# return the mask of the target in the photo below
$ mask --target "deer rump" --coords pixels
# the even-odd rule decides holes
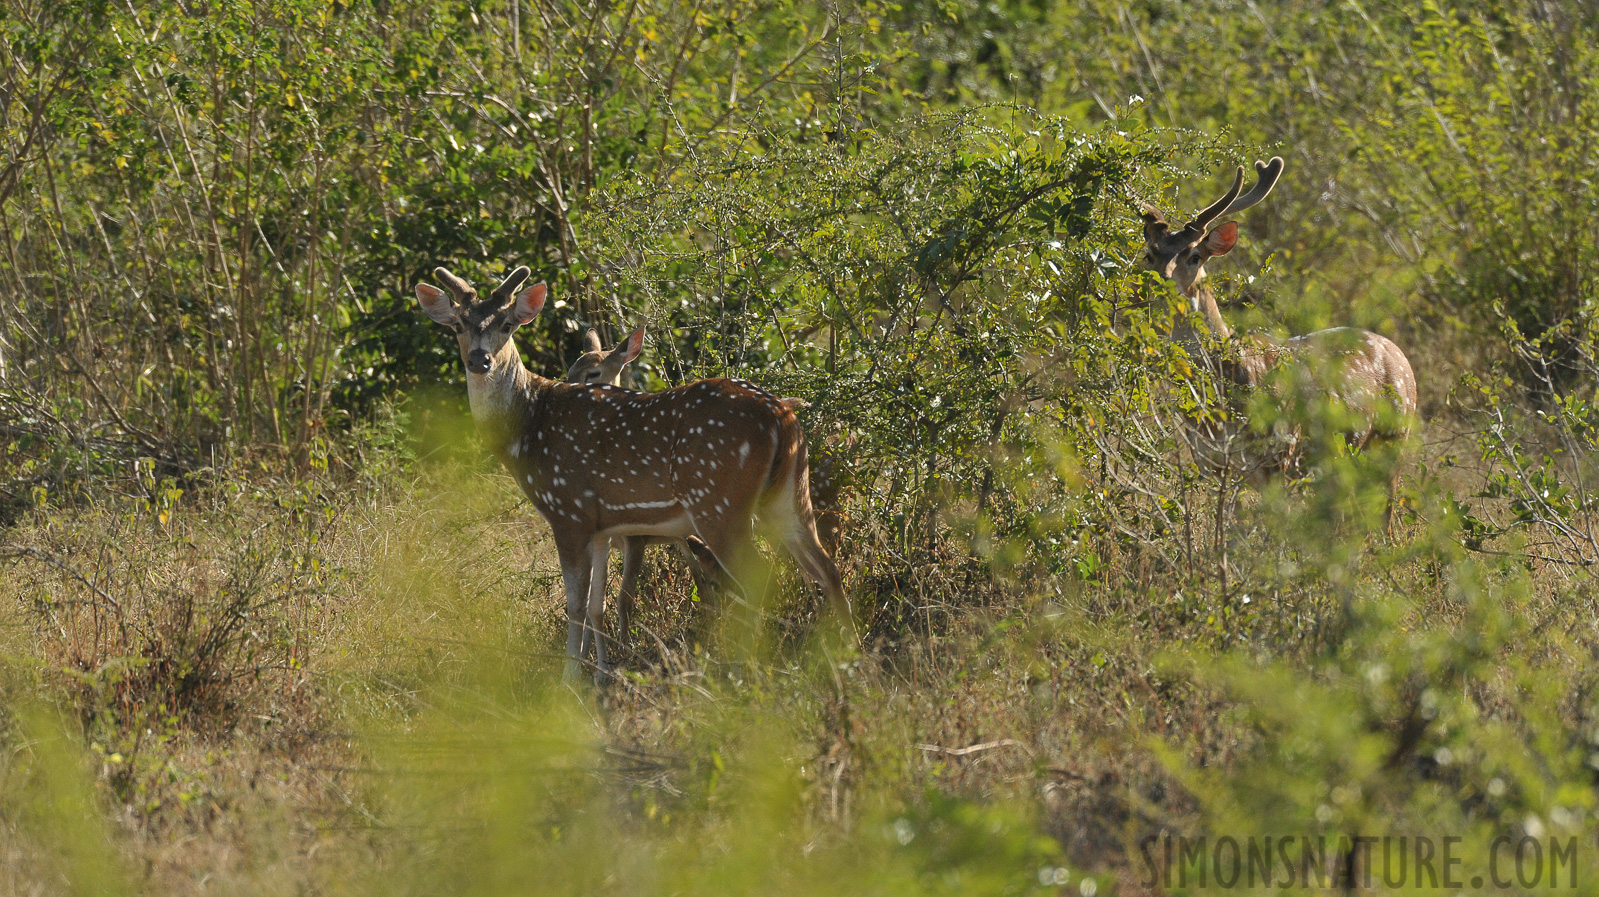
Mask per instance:
[[[1223,394],[1220,403],[1226,416],[1192,415],[1186,422],[1182,436],[1198,462],[1207,469],[1237,471],[1248,482],[1258,485],[1273,475],[1302,478],[1320,458],[1322,443],[1307,437],[1306,428],[1324,414],[1349,451],[1362,451],[1378,440],[1404,442],[1417,406],[1414,374],[1401,348],[1382,335],[1352,327],[1339,327],[1281,340],[1252,333],[1236,341],[1236,353],[1204,358]],[[1277,409],[1268,427],[1251,424],[1247,411],[1261,394]]]

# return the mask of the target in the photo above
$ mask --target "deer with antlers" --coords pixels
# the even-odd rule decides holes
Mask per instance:
[[[1406,355],[1394,342],[1379,334],[1352,327],[1333,328],[1281,340],[1253,332],[1235,339],[1206,281],[1205,263],[1232,250],[1238,240],[1238,224],[1231,221],[1212,226],[1214,221],[1257,205],[1268,196],[1283,172],[1283,158],[1274,156],[1269,162],[1255,162],[1256,182],[1247,193],[1242,191],[1246,173],[1241,165],[1228,192],[1180,228],[1172,228],[1158,209],[1144,203],[1142,216],[1146,266],[1176,286],[1215,337],[1233,343],[1237,353],[1212,366],[1224,382],[1249,390],[1264,388],[1276,373],[1306,374],[1317,388],[1352,412],[1353,423],[1342,431],[1345,443],[1352,449],[1363,449],[1375,439],[1406,441],[1417,407],[1416,380]],[[1268,474],[1293,472],[1302,464],[1305,446],[1297,428],[1268,445],[1243,433],[1237,425],[1205,425],[1187,434],[1197,454],[1214,467],[1241,467],[1246,479],[1257,484]],[[1202,355],[1202,343],[1191,327],[1183,323],[1172,335]],[[1396,469],[1390,482],[1387,526],[1391,532]]]
[[[472,415],[481,435],[552,529],[567,599],[566,679],[575,678],[591,644],[600,680],[610,672],[601,625],[611,538],[625,536],[698,537],[723,570],[735,579],[751,548],[755,515],[769,523],[806,576],[822,588],[832,606],[848,619],[849,609],[837,569],[818,541],[809,496],[806,442],[795,415],[779,399],[742,380],[707,379],[649,395],[611,386],[562,383],[531,373],[522,362],[512,334],[539,314],[548,293],[543,283],[519,289],[531,272],[518,266],[485,300],[465,281],[441,267],[434,274],[444,288],[420,282],[415,289],[424,313],[455,332],[466,370]]]
[[[673,542],[678,546],[697,583],[704,587],[718,567],[702,541],[691,535],[681,540],[644,536],[623,536],[623,576],[617,602],[617,627],[619,635],[626,636],[636,603],[637,586],[646,547],[651,543]],[[605,384],[619,388],[625,369],[641,352],[646,328],[641,326],[610,350],[605,350],[597,332],[589,329],[584,336],[584,351],[567,370],[566,380],[572,383]],[[830,556],[836,553],[842,520],[838,510],[839,480],[833,469],[834,459],[823,445],[823,451],[810,453],[808,467],[810,497],[819,537]],[[778,400],[793,413],[803,410],[809,404],[801,398],[783,397]]]

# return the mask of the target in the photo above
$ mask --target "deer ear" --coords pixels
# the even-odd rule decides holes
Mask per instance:
[[[1153,206],[1147,203],[1140,203],[1140,210],[1144,236],[1146,240],[1152,240],[1170,230],[1161,212]]]
[[[1226,222],[1210,231],[1204,239],[1204,246],[1207,253],[1211,256],[1217,256],[1224,255],[1233,249],[1237,242],[1238,236],[1238,226],[1236,222]]]
[[[516,294],[515,303],[511,313],[512,320],[519,325],[527,324],[535,318],[541,311],[547,295],[547,286],[543,283],[539,283],[525,289]]]
[[[631,363],[641,352],[646,329],[642,325],[628,336],[618,348],[617,353],[622,356],[621,364]]]
[[[459,320],[459,311],[450,295],[443,290],[426,283],[419,283],[416,288],[416,294],[424,312],[435,322],[446,325],[452,325]]]
[[[597,332],[591,329],[586,332],[583,341],[583,351],[586,353],[602,351],[602,346],[600,338]]]

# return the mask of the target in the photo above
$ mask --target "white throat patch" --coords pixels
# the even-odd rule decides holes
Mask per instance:
[[[509,365],[497,365],[489,374],[483,375],[468,373],[467,379],[470,408],[475,421],[486,422],[501,417],[512,407],[517,387],[516,367]]]

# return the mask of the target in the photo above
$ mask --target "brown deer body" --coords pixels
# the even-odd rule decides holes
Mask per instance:
[[[620,537],[623,559],[622,581],[617,600],[617,637],[624,640],[631,631],[631,622],[636,604],[638,579],[642,570],[645,550],[650,543],[672,543],[678,547],[697,585],[703,590],[717,569],[716,561],[703,542],[693,535],[680,540],[637,535]],[[641,326],[611,350],[604,350],[598,334],[592,329],[585,334],[583,354],[569,367],[565,378],[567,382],[620,387],[624,369],[640,354],[645,330]]]
[[[678,546],[696,581],[702,588],[709,584],[717,569],[716,562],[702,541],[693,535],[680,540],[641,536],[623,536],[623,577],[617,600],[618,634],[624,637],[630,632],[630,623],[636,603],[638,581],[642,568],[645,550],[650,543],[672,542]],[[605,350],[597,333],[591,329],[585,334],[584,351],[567,371],[566,380],[573,383],[606,384],[619,387],[624,370],[641,352],[645,330],[641,326],[611,350]],[[808,484],[819,537],[830,557],[838,550],[839,515],[834,506],[837,502],[836,478],[832,474],[832,459],[825,451],[819,456],[812,452],[808,459]],[[779,400],[791,411],[799,411],[808,406],[802,398],[784,397]]]
[[[808,578],[820,585],[835,608],[848,612],[838,572],[817,539],[807,485],[806,443],[796,418],[779,399],[743,381],[712,378],[653,394],[548,380],[525,369],[511,334],[539,314],[547,293],[543,283],[514,293],[529,274],[525,267],[517,269],[484,301],[469,285],[441,267],[434,273],[449,291],[419,283],[416,293],[426,314],[455,331],[468,372],[468,392],[474,420],[488,445],[551,527],[565,585],[568,621],[566,676],[572,679],[591,643],[601,677],[609,671],[602,626],[607,559],[614,536],[699,537],[720,566],[735,578],[751,547],[754,515],[766,519]]]
[[[1256,162],[1257,183],[1247,194],[1241,194],[1245,173],[1241,166],[1229,192],[1179,229],[1172,228],[1156,208],[1144,206],[1145,264],[1175,285],[1216,338],[1232,343],[1237,355],[1214,366],[1223,381],[1248,390],[1264,389],[1273,375],[1289,367],[1309,377],[1313,387],[1352,411],[1354,423],[1342,433],[1349,448],[1364,449],[1375,439],[1406,440],[1417,409],[1416,381],[1407,357],[1395,343],[1380,334],[1352,327],[1332,328],[1279,341],[1260,334],[1235,335],[1226,322],[1205,279],[1205,263],[1235,247],[1239,228],[1234,221],[1211,226],[1216,219],[1251,207],[1266,198],[1283,170],[1282,158],[1276,156],[1268,163]],[[1235,468],[1256,485],[1268,474],[1298,472],[1306,449],[1297,427],[1269,444],[1242,432],[1242,426],[1206,426],[1192,428],[1188,436],[1197,456],[1213,467]],[[1184,324],[1174,336],[1196,351],[1202,347],[1199,336]],[[1389,527],[1397,469],[1390,483]]]

